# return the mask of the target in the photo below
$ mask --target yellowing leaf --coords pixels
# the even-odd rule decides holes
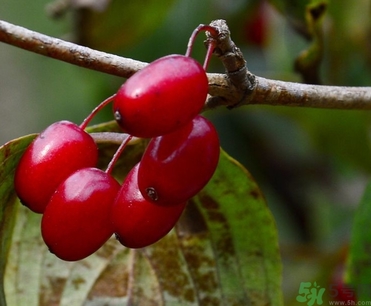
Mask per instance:
[[[241,305],[250,303],[254,305],[279,305],[282,301],[280,286],[281,267],[275,222],[267,206],[264,198],[259,188],[248,172],[237,162],[224,153],[214,177],[196,199],[208,228],[220,283],[221,292],[226,305]]]

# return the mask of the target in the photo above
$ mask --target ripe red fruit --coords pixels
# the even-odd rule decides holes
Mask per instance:
[[[202,66],[194,59],[183,55],[169,55],[156,60],[135,74],[124,83],[118,91],[114,99],[113,110],[116,120],[125,132],[137,137],[149,138],[165,134],[171,132],[184,125],[200,112],[204,105],[208,91],[208,80],[205,72]]]
[[[60,184],[52,197],[45,210],[42,220],[41,226],[42,236],[46,244],[51,252],[61,259],[68,261],[74,261],[82,259],[90,255],[99,249],[109,238],[113,233],[113,229],[110,217],[111,208],[115,198],[120,188],[119,184],[113,177],[99,169],[93,168],[84,168],[77,171]]]
[[[98,149],[92,137],[77,125],[68,121],[60,121],[51,125],[38,135],[26,150],[23,155],[16,170],[14,183],[16,192],[22,203],[36,213],[43,213],[46,206],[59,184],[70,175],[77,170],[86,167],[92,167],[96,165],[98,157]]]
[[[186,205],[186,202],[170,206],[161,206],[154,203],[143,198],[141,193],[138,188],[137,181],[138,163],[129,173],[123,184],[112,208],[112,214],[111,216],[116,236],[120,243],[127,247],[134,248],[142,248],[154,243],[164,237],[174,226],[178,220]]]
[[[141,160],[138,172],[138,182],[139,188],[143,195],[148,200],[153,201],[161,205],[169,205],[186,201],[196,194],[205,186],[212,176],[217,166],[220,151],[218,135],[214,127],[208,120],[201,116],[196,116],[192,121],[182,128],[169,134],[151,139]]]

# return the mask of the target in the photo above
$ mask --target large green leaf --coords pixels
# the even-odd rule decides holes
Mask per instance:
[[[249,173],[239,164],[222,151],[217,171],[212,179],[199,195],[192,199],[176,228],[156,244],[146,248],[135,250],[124,248],[113,237],[97,252],[84,260],[72,263],[61,261],[48,251],[40,235],[39,225],[41,216],[33,213],[12,199],[0,203],[2,209],[8,206],[9,213],[1,215],[1,223],[11,220],[12,226],[5,227],[0,240],[10,251],[2,249],[3,258],[8,258],[4,277],[4,266],[1,279],[5,282],[5,295],[8,305],[25,305],[29,306],[44,305],[282,305],[281,287],[281,265],[275,223],[261,192]],[[117,166],[116,173],[125,172],[137,162],[144,148],[143,142],[138,141],[136,145],[129,146]],[[12,143],[11,157],[16,153],[7,166],[13,171],[22,152],[33,136],[28,136]],[[118,145],[100,144],[101,159],[105,160]],[[89,131],[115,130],[114,125],[102,125]],[[7,186],[8,192],[13,193],[11,174]],[[3,294],[1,303],[5,305]]]
[[[280,283],[281,268],[275,223],[259,188],[251,176],[243,166],[225,154],[223,154],[218,168],[213,179],[198,196],[196,200],[204,217],[210,237],[220,283],[219,287],[225,300],[224,305],[241,305],[245,304],[260,305],[279,305],[281,300]]]
[[[15,199],[15,195],[13,186],[14,170],[25,148],[27,147],[34,137],[34,135],[30,135],[9,142],[0,147],[0,197],[1,201],[0,210],[0,259],[1,257],[0,266],[0,275],[3,276],[5,271],[6,259],[7,258],[10,245],[12,231],[14,226],[15,217],[17,209],[17,205],[14,205]],[[3,277],[0,277],[0,305],[5,305],[5,298],[3,288]]]

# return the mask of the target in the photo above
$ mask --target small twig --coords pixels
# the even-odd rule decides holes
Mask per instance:
[[[209,96],[205,105],[205,110],[221,106],[233,107],[253,104],[309,107],[339,109],[350,109],[367,110],[371,109],[371,87],[349,87],[310,85],[272,80],[253,75],[247,69],[241,52],[234,44],[230,37],[229,31],[225,22],[220,19],[209,24],[220,28],[218,38],[209,34],[208,39],[214,39],[217,45],[216,52],[226,68],[226,74],[219,74],[209,73]],[[102,52],[44,35],[0,20],[0,41],[30,51],[86,68],[126,78],[148,65],[146,63]]]

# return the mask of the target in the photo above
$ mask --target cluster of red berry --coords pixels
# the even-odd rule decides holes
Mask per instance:
[[[42,236],[50,251],[63,260],[73,261],[83,259],[96,251],[114,234],[124,247],[139,248],[147,246],[159,240],[171,230],[184,210],[187,200],[197,194],[208,182],[216,169],[219,157],[219,142],[215,127],[206,119],[199,115],[204,105],[208,90],[208,81],[205,70],[214,45],[210,43],[203,67],[195,60],[190,57],[191,48],[196,35],[200,30],[217,31],[209,26],[199,26],[191,36],[186,55],[170,55],[156,60],[127,80],[114,95],[102,102],[84,121],[80,126],[68,121],[60,121],[51,125],[38,135],[23,154],[15,173],[15,190],[22,203],[36,213],[42,213],[41,230]],[[113,101],[113,114],[118,124],[128,135],[119,148],[105,171],[96,168],[98,157],[98,149],[93,137],[84,130],[96,112]],[[141,160],[129,173],[121,185],[112,177],[111,172],[118,157],[133,136],[144,138],[151,138]]]

